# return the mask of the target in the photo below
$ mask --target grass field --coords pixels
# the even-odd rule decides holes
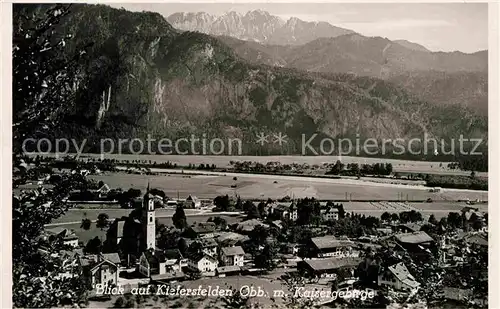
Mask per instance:
[[[385,183],[378,183],[346,179],[327,179],[290,176],[238,174],[214,175],[208,176],[202,175],[174,174],[152,175],[142,175],[119,173],[110,173],[101,175],[91,176],[96,180],[101,180],[106,183],[112,188],[121,188],[125,190],[129,188],[138,188],[144,191],[149,183],[151,187],[163,190],[168,196],[184,198],[191,194],[204,198],[212,199],[218,195],[228,195],[233,196],[238,195],[242,198],[268,198],[277,199],[287,196],[299,198],[304,197],[314,197],[318,199],[343,199],[347,198],[355,200],[396,200],[400,199],[423,200],[430,198],[434,200],[456,200],[475,199],[488,200],[488,194],[484,191],[460,190],[444,189],[439,193],[428,192],[428,188],[421,186],[398,185]],[[237,177],[236,182],[232,177]]]

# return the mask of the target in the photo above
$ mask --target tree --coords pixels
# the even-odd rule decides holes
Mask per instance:
[[[162,229],[159,233],[159,236],[157,240],[157,247],[162,249],[177,248],[178,248],[179,243],[180,233],[178,230],[169,230],[165,228],[166,229]]]
[[[401,219],[399,219],[399,214],[397,213],[392,213],[391,216],[391,221],[397,222]]]
[[[267,244],[260,253],[257,254],[254,260],[255,264],[256,267],[265,269],[269,271],[274,269],[277,266],[274,260],[276,259],[277,253],[277,248],[272,244]]]
[[[214,200],[214,204],[218,210],[223,211],[228,211],[230,207],[230,200],[228,195],[223,196],[221,195],[222,196],[217,196]]]
[[[84,249],[85,253],[90,254],[96,254],[100,252],[101,252],[102,247],[102,243],[100,239],[97,236],[92,239],[88,241]]]
[[[89,230],[91,226],[92,222],[91,220],[87,218],[83,218],[81,224],[80,228],[84,229],[85,230]]]
[[[262,218],[264,218],[266,213],[265,206],[266,208],[266,203],[262,202],[260,202],[257,207],[258,209],[259,216]]]
[[[40,12],[32,12],[32,7],[23,5],[16,5],[14,9],[13,22],[13,116],[13,140],[14,152],[21,153],[23,140],[54,128],[66,112],[72,109],[75,101],[75,91],[74,86],[81,68],[80,64],[89,46],[78,47],[73,54],[68,54],[66,41],[70,41],[72,36],[57,32],[57,26],[63,17],[67,16],[70,12],[70,6],[64,5],[56,5]]]
[[[240,196],[238,196],[236,201],[235,208],[235,209],[239,210],[243,210],[243,204],[241,199]]]
[[[391,163],[387,163],[385,166],[385,175],[390,175],[392,172],[393,171],[393,167]]]
[[[186,216],[184,210],[182,206],[178,206],[172,218],[173,223],[176,228],[179,229],[185,229],[187,226],[187,221]]]
[[[109,215],[105,213],[100,213],[97,218],[96,225],[96,227],[101,229],[102,230],[107,227],[108,227],[109,223]]]
[[[429,223],[433,225],[437,225],[438,223],[437,219],[436,219],[434,214],[431,214],[428,220]]]
[[[241,309],[250,308],[249,302],[249,298],[246,296],[242,296],[240,292],[240,291],[235,289],[231,294],[228,294],[231,296],[226,296],[222,298],[223,301],[225,305],[225,308],[236,308]]]
[[[243,204],[242,210],[247,213],[248,212],[249,212],[254,205],[254,203],[252,201],[248,200]]]
[[[256,247],[264,245],[266,240],[269,235],[268,229],[261,225],[258,225],[254,227],[254,229],[250,232],[249,236],[250,240],[256,245]]]
[[[219,217],[215,217],[213,220],[213,223],[218,227],[223,230],[225,230],[227,227],[227,221],[223,218]]]
[[[125,305],[125,301],[124,297],[121,296],[117,298],[113,306],[113,308],[125,308],[124,305]]]
[[[248,213],[248,218],[250,219],[261,218],[261,215],[258,209],[258,208],[259,207],[254,204],[253,203]]]
[[[391,214],[387,212],[384,212],[381,216],[381,220],[384,221],[389,221],[391,218]]]
[[[460,214],[455,212],[450,212],[447,217],[447,224],[453,228],[461,228],[462,226],[462,219]]]
[[[333,166],[329,172],[329,174],[337,175],[341,173],[344,168],[344,164],[339,160],[337,160],[337,161],[334,166]]]
[[[57,4],[34,11],[32,5],[17,4],[13,8],[13,83],[12,87],[13,91],[13,166],[22,169],[22,143],[27,138],[42,135],[57,126],[65,112],[72,109],[74,102],[74,83],[81,68],[80,64],[87,47],[74,46],[75,53],[66,52],[66,42],[72,38],[58,32],[59,24],[62,18],[70,13],[70,6]],[[86,178],[79,173],[71,174],[63,173],[51,180],[54,187],[50,189],[37,189],[23,192],[13,197],[12,218],[12,269],[13,283],[12,290],[14,307],[57,307],[86,302],[85,283],[81,277],[72,278],[57,276],[73,258],[58,253],[62,244],[55,244],[46,255],[39,250],[42,244],[39,240],[45,225],[62,215],[69,207],[65,199],[72,190],[81,190],[87,183]],[[29,171],[33,173],[43,169],[38,161]],[[19,181],[13,176],[13,183]]]

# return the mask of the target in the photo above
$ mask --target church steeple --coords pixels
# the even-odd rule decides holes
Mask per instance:
[[[155,221],[155,214],[154,197],[150,193],[150,187],[149,182],[147,187],[146,192],[143,198],[143,220],[142,218],[143,233],[142,237],[143,241],[143,250],[151,249],[155,249],[156,240]]]

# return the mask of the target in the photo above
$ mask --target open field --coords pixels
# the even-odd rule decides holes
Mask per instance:
[[[430,198],[436,201],[441,200],[488,200],[488,192],[484,191],[443,189],[438,193],[431,193],[427,187],[396,184],[370,182],[351,179],[336,179],[290,176],[265,175],[226,173],[214,173],[206,172],[208,175],[190,175],[187,170],[185,174],[144,175],[120,173],[113,173],[91,176],[95,180],[101,180],[106,183],[112,188],[121,188],[125,191],[129,188],[138,188],[144,191],[149,183],[151,187],[163,190],[168,196],[184,198],[191,194],[204,198],[212,199],[216,196],[227,194],[231,196],[239,195],[244,199],[255,198],[268,198],[277,199],[287,196],[299,198],[304,197],[314,197],[318,199],[344,199],[348,198],[352,200],[396,200],[400,199],[417,200],[425,200]],[[234,176],[238,180],[233,180]]]
[[[283,164],[290,164],[295,163],[299,164],[320,165],[324,163],[333,163],[340,159],[344,164],[353,163],[363,164],[386,163],[392,163],[394,172],[405,172],[429,174],[460,175],[470,175],[469,171],[451,170],[445,168],[449,162],[440,162],[418,161],[403,160],[382,158],[370,158],[364,157],[340,156],[214,156],[192,155],[149,155],[115,154],[82,154],[80,158],[84,158],[88,157],[99,158],[123,160],[140,160],[153,161],[160,163],[169,161],[178,165],[187,166],[190,164],[213,164],[221,168],[230,167],[230,161],[248,161],[259,162],[265,164],[268,162],[279,162]],[[477,176],[487,177],[488,172],[477,172]],[[50,156],[55,156],[55,154],[50,154]]]

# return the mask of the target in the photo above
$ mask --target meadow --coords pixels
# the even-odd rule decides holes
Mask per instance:
[[[104,182],[112,188],[121,188],[125,190],[132,188],[137,188],[143,191],[147,188],[148,184],[153,188],[163,189],[167,196],[174,198],[185,198],[192,194],[200,198],[212,199],[219,195],[239,196],[244,199],[278,199],[288,196],[297,198],[310,197],[321,199],[342,200],[346,199],[357,200],[426,200],[430,198],[435,201],[475,200],[488,200],[488,192],[482,191],[443,189],[437,193],[429,192],[429,188],[422,186],[400,185],[347,179],[334,179],[287,176],[240,174],[231,173],[206,175],[172,174],[146,175],[119,173],[104,173],[106,174],[90,176],[95,180]]]

